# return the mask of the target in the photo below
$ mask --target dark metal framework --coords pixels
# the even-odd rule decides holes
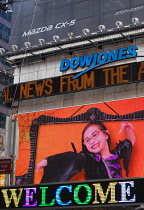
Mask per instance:
[[[82,35],[78,38],[76,37],[68,38],[62,41],[60,40],[56,42],[54,41],[40,45],[31,46],[28,48],[23,48],[14,52],[8,52],[2,55],[1,56],[1,57],[9,60],[14,66],[15,64],[18,66],[22,64],[20,63],[26,63],[34,61],[39,59],[44,60],[46,57],[65,53],[72,54],[73,52],[82,50],[96,47],[102,50],[102,46],[108,45],[110,44],[114,44],[126,41],[132,43],[134,39],[142,38],[144,37],[144,33],[142,32],[134,33],[136,32],[129,34],[131,35],[124,35],[124,33],[128,33],[134,31],[139,30],[144,28],[142,24],[136,25],[136,26],[131,24],[128,28],[126,28],[122,27],[121,29],[115,28],[114,27],[112,31],[105,31],[104,33],[100,32],[97,32],[97,34],[88,34],[87,36],[83,35]],[[45,50],[46,49],[52,49],[55,47],[59,48],[56,50],[52,50],[49,52],[40,52]],[[121,37],[109,39],[110,38],[107,37],[112,35],[121,35]],[[93,40],[101,37],[105,38],[104,39],[98,42],[93,41]],[[75,43],[83,42],[84,41],[88,41],[87,43],[79,45],[79,46],[75,45]],[[62,48],[68,44],[74,44],[71,46],[66,48]],[[18,55],[25,55],[25,59],[24,59],[20,56]],[[16,58],[12,59],[11,60],[12,56],[19,56]],[[27,52],[31,54],[31,56],[27,56]],[[39,55],[34,53],[37,52],[40,51]]]

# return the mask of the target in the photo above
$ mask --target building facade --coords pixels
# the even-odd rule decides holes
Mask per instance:
[[[0,60],[0,136],[1,140],[0,147],[0,154],[1,158],[5,157],[5,152],[4,152],[6,148],[5,135],[6,135],[5,130],[6,132],[6,116],[10,116],[11,115],[11,111],[10,107],[6,107],[3,103],[3,90],[5,86],[10,85],[13,83],[13,72],[11,64],[3,57],[1,57]],[[9,43],[11,32],[11,27],[12,13],[10,12],[4,11],[4,10],[0,8],[0,49],[4,49],[5,51],[9,51]],[[5,185],[5,176],[6,175],[2,174],[0,176],[0,185],[3,186]],[[6,3],[6,1],[2,1],[1,3]]]
[[[53,41],[47,42],[44,36],[39,40],[39,44],[32,45],[31,41],[36,40],[36,33],[43,33],[42,30],[50,30],[54,25],[34,28],[27,30],[23,33],[24,41],[24,47],[6,56],[9,61],[15,64],[14,75],[14,84],[4,88],[4,103],[8,106],[12,106],[12,114],[14,118],[18,119],[19,135],[18,142],[15,142],[16,148],[14,155],[16,158],[16,167],[12,169],[17,172],[13,176],[15,184],[25,186],[25,199],[21,200],[18,207],[36,207],[40,209],[47,206],[49,209],[62,208],[113,209],[135,209],[144,202],[138,192],[143,192],[141,181],[144,175],[143,154],[143,132],[142,134],[144,115],[144,65],[143,22],[133,16],[131,12],[144,9],[141,2],[137,2],[129,3],[129,7],[136,5],[128,10],[120,10],[121,0],[118,5],[115,15],[131,13],[132,23],[122,28],[122,22],[117,19],[116,26],[112,29],[107,30],[103,24],[98,26],[99,31],[91,33],[88,26],[92,26],[85,20],[85,26],[79,36],[74,36],[73,33],[68,31],[68,38],[62,40],[59,35],[52,34]],[[121,123],[126,122],[129,121],[134,134],[136,138],[136,142],[131,151],[124,151],[122,158],[124,162],[120,162],[121,168],[120,176],[115,179],[109,179],[112,175],[104,158],[100,157],[104,164],[108,174],[105,186],[103,178],[104,172],[97,177],[86,181],[84,177],[85,168],[79,160],[73,163],[69,160],[73,159],[84,153],[83,147],[84,143],[81,142],[83,130],[88,123],[92,123],[103,122],[107,128],[105,131],[109,130],[112,142],[111,141],[112,152],[125,138],[129,141],[124,134],[119,133]],[[51,194],[55,197],[45,197],[47,188],[53,186],[57,187],[55,192]],[[66,26],[67,21],[63,21],[55,24],[55,31]],[[38,12],[45,10],[45,1],[41,1]],[[68,7],[77,9],[75,2],[67,1]],[[48,163],[38,169],[38,164],[44,160],[48,160]],[[105,9],[103,13],[106,20],[109,16]],[[59,8],[54,0],[55,4],[50,6],[55,9]],[[33,197],[38,192],[43,197],[39,200],[40,196]],[[76,170],[72,170],[75,165],[79,168]],[[95,191],[92,191],[91,185],[94,186]],[[77,21],[71,18],[73,24]],[[114,8],[108,7],[110,12]],[[66,197],[72,193],[73,197]],[[30,184],[34,184],[33,187],[29,188]],[[93,19],[89,12],[90,20]],[[19,189],[21,195],[23,189]],[[101,21],[104,19],[101,14]],[[92,133],[91,138],[95,138]],[[102,154],[99,149],[98,154]],[[77,2],[81,4],[82,0]],[[135,183],[140,180],[139,184]]]
[[[0,87],[1,85],[0,92],[0,98],[1,98],[0,102],[1,110],[0,109],[1,115],[1,124],[0,128],[3,129],[4,129],[5,125],[5,119],[7,114],[8,116],[10,111],[3,105],[3,90],[4,86],[5,86],[9,85],[13,83],[13,76],[12,67],[10,63],[4,58],[1,58],[0,65],[1,66],[0,69],[1,72],[0,73],[1,74],[0,79]],[[12,13],[11,12],[7,12],[1,9],[0,10],[0,46],[1,50],[2,48],[6,50],[4,51],[8,51],[9,49],[9,43],[11,28]]]
[[[24,182],[26,184],[34,182],[35,183],[39,183],[40,179],[31,173],[33,168],[34,171],[35,164],[48,154],[50,155],[63,152],[68,150],[73,151],[72,146],[68,145],[63,148],[63,141],[66,145],[66,140],[70,138],[79,152],[81,147],[75,139],[80,138],[81,126],[75,129],[71,123],[70,127],[63,130],[65,123],[70,121],[72,124],[75,120],[78,122],[89,122],[84,117],[68,119],[73,116],[78,116],[87,110],[92,107],[100,107],[104,112],[113,114],[116,116],[125,114],[123,119],[131,121],[133,117],[127,117],[127,114],[132,113],[135,111],[143,110],[143,88],[144,84],[142,80],[143,76],[143,57],[130,58],[114,62],[115,63],[105,64],[103,68],[99,68],[95,70],[95,79],[99,71],[103,71],[103,79],[101,76],[101,81],[104,80],[105,86],[94,88],[93,71],[88,74],[86,73],[79,78],[75,78],[75,83],[71,78],[82,71],[80,66],[75,70],[69,69],[64,72],[60,72],[61,62],[66,59],[71,60],[74,58],[79,58],[80,56],[91,55],[96,53],[107,52],[118,49],[127,49],[133,46],[137,46],[137,55],[143,56],[144,52],[143,43],[143,38],[133,40],[133,44],[126,40],[120,43],[103,46],[101,49],[94,47],[83,50],[84,49],[76,51],[71,54],[65,52],[57,55],[48,56],[47,55],[43,61],[37,57],[35,61],[31,61],[15,68],[14,79],[15,88],[20,91],[15,95],[18,101],[13,101],[13,115],[18,118],[20,135],[19,138],[19,153],[17,163],[16,177],[19,184]],[[47,135],[53,135],[45,130],[37,130],[35,134],[31,133],[40,125],[63,123],[63,118],[65,118],[66,122],[64,121],[63,127],[60,127],[61,133],[53,127],[48,128],[55,134],[51,141],[49,138],[49,147],[52,149],[45,150],[47,143]],[[135,168],[136,167],[132,165],[130,177],[141,176],[142,171]],[[130,82],[128,70],[132,74],[137,68],[137,77],[134,82]],[[13,95],[8,95],[8,89],[6,89],[7,101],[13,100]],[[49,119],[46,123],[42,116],[51,116],[56,120]],[[59,86],[57,94],[53,94],[55,86]],[[57,137],[59,136],[63,136],[67,129],[68,134],[64,141],[64,137]],[[58,146],[53,147],[54,141],[58,140]],[[41,137],[37,137],[34,141],[32,135],[40,135]],[[76,133],[71,136],[70,135],[71,130]],[[108,207],[111,209],[119,208],[123,207]],[[43,144],[39,142],[41,138],[43,138]],[[129,208],[133,209],[137,207],[125,207],[125,209]],[[138,150],[137,157],[142,153]],[[44,151],[41,157],[40,151]],[[36,126],[34,129],[33,127],[36,121]],[[108,120],[109,118],[101,120],[103,121]],[[110,107],[108,112],[106,107]],[[26,162],[25,157],[29,157]],[[118,106],[113,104],[115,103],[119,104]],[[38,141],[36,147],[35,141]],[[143,119],[143,115],[139,118]],[[29,147],[32,143],[33,147]],[[138,117],[133,119],[138,120]],[[136,130],[139,129],[136,125]],[[139,128],[142,128],[140,125],[139,123]],[[120,137],[117,135],[116,139]],[[88,84],[85,86],[85,82]],[[59,117],[62,119],[59,121]],[[9,58],[12,59],[17,57]]]

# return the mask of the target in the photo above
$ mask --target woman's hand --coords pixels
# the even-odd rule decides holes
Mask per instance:
[[[129,128],[134,129],[133,125],[129,122],[127,121],[122,121],[121,124],[119,132],[119,134],[123,132],[125,129],[125,128]]]
[[[126,121],[122,121],[121,124],[119,134],[123,132],[124,131],[126,135],[126,139],[130,140],[133,146],[134,142],[135,144],[136,138],[133,131],[134,127],[133,126],[130,122]]]
[[[49,162],[45,159],[43,159],[40,163],[36,164],[35,169],[35,173],[36,173],[41,169],[45,167],[48,163]]]

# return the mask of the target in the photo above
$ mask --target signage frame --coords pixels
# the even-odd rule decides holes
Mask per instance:
[[[142,194],[144,193],[144,180],[143,176],[138,178],[125,178],[110,180],[111,179],[99,180],[84,181],[74,182],[51,183],[32,185],[6,186],[0,187],[0,196],[1,204],[0,209],[16,209],[24,209],[22,208],[29,209],[44,209],[53,207],[57,209],[61,208],[65,209],[72,208],[77,207],[75,208],[86,207],[98,207],[119,206],[123,205],[128,206],[136,206],[141,205],[144,201]],[[9,197],[11,193],[13,198],[9,200],[8,195]],[[45,196],[48,194],[49,196]]]

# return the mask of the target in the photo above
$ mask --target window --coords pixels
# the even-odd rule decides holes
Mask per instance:
[[[2,113],[0,113],[0,128],[4,128],[5,127],[6,119],[6,115]]]
[[[12,67],[10,63],[8,63],[5,59],[1,59],[1,64],[2,64],[10,68]]]
[[[13,82],[13,78],[8,76],[9,75],[1,74],[0,75],[0,84],[6,85],[4,86],[11,85]]]
[[[9,42],[10,32],[10,28],[9,28],[1,23],[0,24],[0,39],[7,43]]]
[[[3,105],[3,92],[0,91],[0,105]]]
[[[12,13],[10,12],[2,11],[4,10],[0,9],[0,17],[1,17],[10,22],[11,22],[12,18]]]

